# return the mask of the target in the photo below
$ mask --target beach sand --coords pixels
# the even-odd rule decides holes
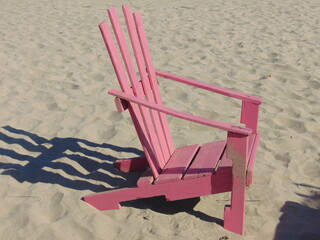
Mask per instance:
[[[320,166],[320,104],[320,6],[319,1],[278,0],[156,1],[86,1],[82,0],[22,1],[0,1],[0,179],[0,240],[33,239],[202,239],[276,239],[290,239],[309,240],[320,239]],[[224,204],[229,204],[230,193],[213,195],[168,204],[161,198],[141,200],[127,203],[119,210],[99,211],[80,199],[87,194],[117,187],[133,186],[140,174],[122,173],[113,168],[112,163],[115,159],[142,155],[141,147],[128,113],[118,114],[112,98],[106,92],[112,88],[120,89],[98,27],[99,23],[107,20],[106,9],[116,6],[120,14],[122,4],[130,5],[133,10],[142,14],[154,62],[156,69],[223,87],[262,97],[259,126],[261,133],[261,141],[255,164],[254,183],[247,191],[245,235],[241,236],[228,232],[222,226]],[[165,104],[176,109],[205,117],[239,124],[241,102],[159,78],[160,85]],[[169,121],[176,147],[225,138],[224,132],[170,117]]]

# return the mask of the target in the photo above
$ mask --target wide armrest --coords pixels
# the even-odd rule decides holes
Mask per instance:
[[[239,126],[219,121],[209,119],[182,112],[169,108],[165,106],[150,102],[140,98],[122,92],[114,89],[113,89],[108,92],[108,93],[121,99],[138,104],[139,105],[147,107],[151,109],[171,115],[180,118],[201,124],[213,127],[235,133],[237,133],[245,135],[249,135],[252,133],[252,129],[246,128]]]
[[[220,94],[231,97],[250,102],[257,104],[261,104],[262,103],[262,99],[258,97],[250,95],[249,95],[235,91],[212,85],[194,80],[172,74],[167,73],[156,70],[156,75],[161,77],[179,82],[196,87],[203,89]]]

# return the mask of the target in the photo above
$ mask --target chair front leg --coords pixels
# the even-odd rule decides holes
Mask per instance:
[[[244,232],[245,209],[246,189],[246,169],[248,154],[248,136],[246,136],[239,134],[228,132],[227,143],[227,158],[231,159],[233,163],[232,168],[232,183],[231,202],[231,206],[225,207],[224,220],[224,228],[230,231],[234,232],[238,234],[243,234]]]

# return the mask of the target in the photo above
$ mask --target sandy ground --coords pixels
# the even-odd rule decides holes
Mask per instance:
[[[320,239],[320,180],[319,176],[320,114],[319,102],[320,86],[320,1],[278,0],[156,1],[102,1],[92,0],[0,1],[0,175],[0,239],[195,239],[244,239],[307,240]],[[230,194],[219,194],[168,204],[161,198],[126,203],[120,210],[102,212],[81,201],[81,197],[89,193],[122,186],[133,186],[139,174],[124,174],[112,168],[114,159],[142,155],[141,148],[128,114],[117,113],[111,96],[106,94],[109,89],[119,87],[97,25],[107,19],[105,10],[111,7],[119,7],[124,3],[131,6],[133,10],[142,13],[156,69],[259,96],[264,99],[260,116],[261,143],[256,160],[254,182],[247,194],[246,236],[239,236],[222,229],[223,206],[229,202]],[[161,79],[159,79],[165,103],[171,107],[202,116],[235,123],[239,122],[240,102]],[[169,118],[176,146],[222,139],[225,133],[173,118]]]

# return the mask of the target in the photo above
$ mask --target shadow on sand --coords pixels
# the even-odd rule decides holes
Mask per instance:
[[[117,152],[122,152],[133,153],[140,156],[143,152],[134,148],[125,148],[109,144],[97,144],[86,140],[75,138],[60,138],[46,139],[35,134],[8,126],[0,128],[0,141],[6,143],[7,148],[0,148],[0,156],[7,156],[14,161],[6,162],[0,161],[0,168],[2,171],[1,175],[9,175],[21,182],[58,184],[65,187],[78,190],[90,190],[97,193],[108,189],[101,184],[95,184],[92,182],[104,182],[114,187],[119,187],[127,182],[126,178],[138,178],[137,174],[126,174],[121,172],[114,168],[112,164],[116,159],[115,157],[101,153],[97,149],[110,149]],[[19,153],[19,149],[23,149],[24,154]],[[110,173],[115,176],[111,176],[105,173]],[[61,171],[62,175],[57,173]],[[72,177],[65,177],[68,175]]]
[[[309,196],[298,194],[299,195],[306,198],[306,202],[315,202],[318,209],[312,208],[304,204],[289,201],[285,202],[285,203],[281,210],[282,214],[279,220],[279,223],[276,229],[274,240],[320,240],[320,209],[319,211],[320,203],[320,188],[313,186],[305,184],[297,184],[300,186],[310,188],[314,194],[311,196]]]
[[[223,220],[221,219],[210,216],[202,212],[194,210],[194,207],[200,202],[200,197],[193,198],[174,201],[166,201],[164,196],[142,199],[132,201],[123,203],[120,205],[125,206],[132,207],[140,209],[149,209],[156,212],[168,215],[173,215],[180,212],[185,212],[207,222],[213,222],[219,225],[223,226]]]
[[[117,152],[123,152],[132,153],[142,157],[143,152],[134,148],[125,148],[109,144],[97,144],[86,140],[75,138],[60,138],[46,139],[35,134],[8,126],[0,128],[0,141],[5,142],[6,148],[0,148],[0,156],[10,157],[13,161],[3,162],[0,157],[0,165],[1,175],[9,175],[20,182],[57,184],[69,188],[77,190],[90,190],[94,192],[99,192],[108,190],[108,188],[101,184],[94,184],[93,182],[101,181],[110,185],[114,188],[128,187],[129,185],[134,186],[141,173],[122,173],[113,167],[113,163],[116,159],[115,157],[101,153],[98,149],[110,149]],[[202,220],[209,222],[214,222],[220,225],[224,224],[222,220],[194,210],[194,208],[201,198],[196,198],[167,202],[164,197],[153,197],[155,198],[141,199],[122,203],[122,206],[132,207],[142,209],[150,209],[156,212],[169,215],[184,211]],[[19,153],[19,149],[23,149],[24,154]],[[64,174],[58,174],[62,171]]]

